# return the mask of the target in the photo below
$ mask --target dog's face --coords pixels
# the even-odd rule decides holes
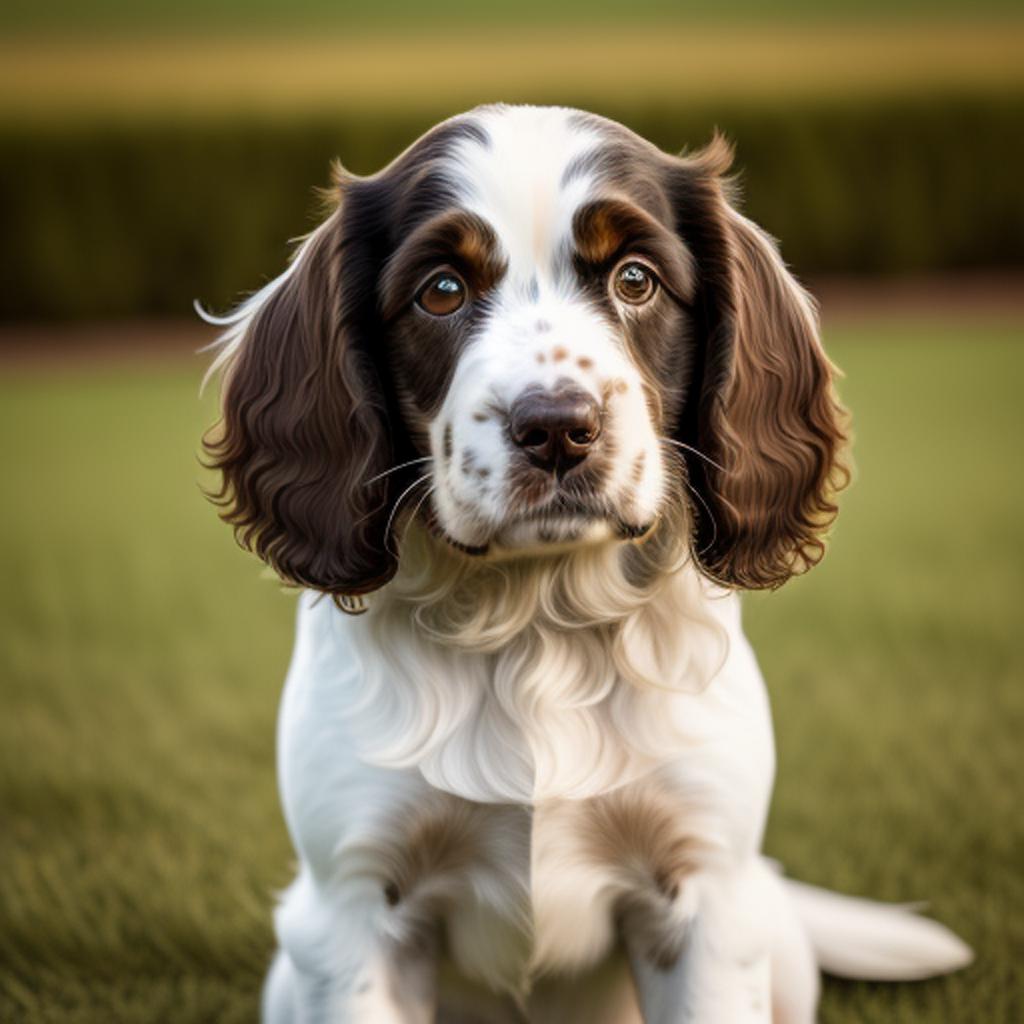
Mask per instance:
[[[454,195],[445,208],[427,217],[395,251],[383,272],[383,306],[394,373],[407,423],[431,458],[433,491],[424,501],[436,531],[465,550],[516,552],[543,545],[642,535],[655,523],[668,490],[669,463],[660,440],[678,418],[688,371],[689,306],[696,290],[693,258],[675,232],[669,197],[644,175],[653,154],[619,128],[564,110],[521,109],[481,111],[469,121],[480,129],[455,138],[440,163]]]
[[[420,516],[443,541],[468,556],[514,556],[596,541],[632,540],[649,533],[666,511],[683,511],[703,570],[727,583],[751,587],[774,586],[821,557],[820,532],[835,514],[831,493],[841,481],[842,414],[832,395],[830,369],[817,341],[814,311],[764,235],[730,208],[720,182],[730,154],[720,140],[692,159],[669,157],[615,123],[565,109],[493,107],[443,123],[372,179],[338,176],[339,206],[302,247],[289,271],[243,307],[227,337],[223,428],[207,446],[224,479],[223,498],[241,539],[292,581],[342,595],[373,590],[395,573],[399,526],[409,514]]]

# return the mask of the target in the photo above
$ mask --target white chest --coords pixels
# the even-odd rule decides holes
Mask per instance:
[[[381,635],[352,639],[355,626],[327,605],[304,601],[280,724],[280,776],[286,814],[298,853],[315,876],[328,881],[356,874],[380,899],[393,934],[439,923],[457,971],[496,990],[521,993],[539,973],[583,970],[607,956],[621,915],[639,906],[656,945],[685,908],[685,880],[713,854],[753,852],[760,840],[772,778],[772,732],[762,683],[732,604],[723,604],[714,629],[701,622],[690,633],[700,639],[724,633],[728,651],[705,689],[690,693],[645,690],[623,676],[621,663],[601,659],[609,648],[600,644],[522,649],[489,675],[473,673],[489,663],[485,657],[442,655],[407,635],[386,646]],[[633,635],[632,662],[649,636]],[[546,771],[548,793],[536,781]],[[570,670],[579,687],[565,686]]]

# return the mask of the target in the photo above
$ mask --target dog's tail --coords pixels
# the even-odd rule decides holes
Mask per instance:
[[[882,903],[841,895],[785,878],[783,884],[809,937],[819,966],[827,973],[844,978],[879,981],[917,980],[954,971],[967,966],[973,959],[973,951],[947,927],[917,914],[918,906]]]

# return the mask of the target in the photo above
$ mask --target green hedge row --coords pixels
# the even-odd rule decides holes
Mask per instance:
[[[219,309],[283,268],[290,238],[309,229],[315,208],[312,187],[326,182],[329,159],[339,155],[350,169],[364,173],[383,165],[434,120],[343,111],[305,116],[0,126],[0,318],[59,318],[188,313],[194,296]],[[695,109],[679,103],[604,110],[670,151],[702,143],[716,124],[735,141],[747,212],[782,240],[785,257],[798,272],[895,273],[1024,265],[1024,135],[1024,95],[915,98],[809,104],[783,109]]]

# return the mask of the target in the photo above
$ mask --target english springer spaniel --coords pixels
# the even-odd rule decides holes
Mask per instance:
[[[279,948],[263,992],[267,1024],[461,1022],[801,1024],[815,1020],[819,968],[860,978],[917,978],[963,966],[971,953],[950,931],[907,910],[848,899],[784,880],[759,854],[775,769],[772,730],[763,679],[741,627],[738,590],[773,588],[817,563],[845,481],[846,420],[819,340],[814,304],[787,271],[772,241],[730,203],[728,145],[720,138],[693,155],[669,156],[616,123],[570,109],[488,106],[439,124],[377,175],[359,179],[337,168],[328,218],[303,241],[288,269],[228,317],[215,368],[223,371],[223,418],[205,442],[222,482],[219,498],[240,542],[304,592],[280,720],[279,771],[284,810],[300,866],[275,915]]]

